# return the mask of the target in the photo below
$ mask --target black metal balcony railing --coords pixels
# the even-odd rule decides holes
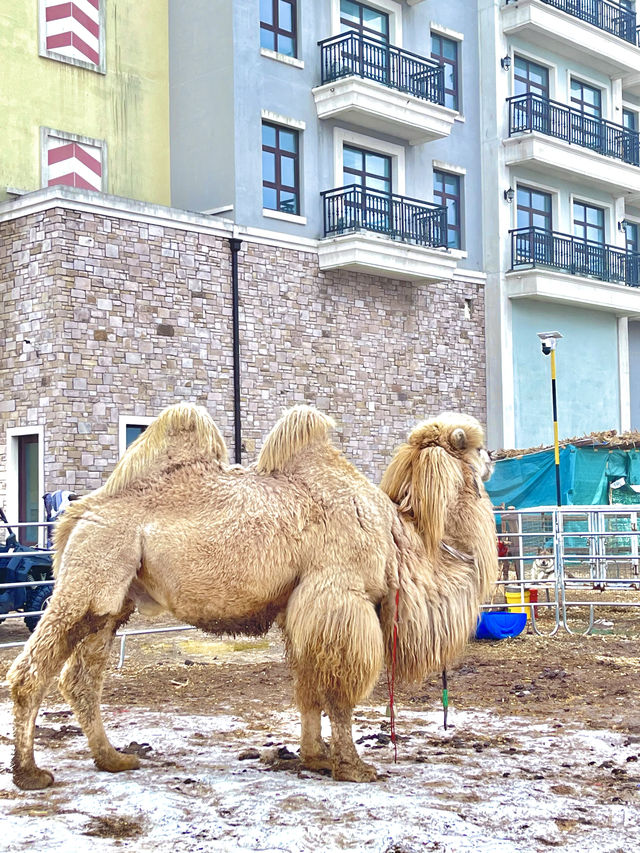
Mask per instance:
[[[321,80],[323,84],[348,76],[358,76],[379,82],[388,87],[405,92],[440,105],[444,105],[444,67],[433,61],[365,36],[355,32],[348,32],[319,42],[321,49]]]
[[[637,44],[636,16],[635,12],[624,9],[614,0],[541,0],[545,3],[563,11],[633,44]]]
[[[361,229],[380,233],[401,241],[429,247],[447,247],[447,212],[445,207],[430,203],[397,195],[363,188],[359,186],[349,186],[322,192],[324,211],[324,236],[333,236]]]
[[[628,251],[616,246],[585,240],[566,234],[550,231],[536,227],[525,227],[511,231],[512,270],[539,267],[556,269],[569,274],[596,278],[606,282],[611,282],[636,287],[640,285],[640,253]]]
[[[640,165],[640,136],[638,132],[600,118],[593,117],[554,101],[533,93],[527,93],[506,99],[509,104],[509,135],[530,131],[536,131],[589,149],[605,156],[617,159],[636,166]]]

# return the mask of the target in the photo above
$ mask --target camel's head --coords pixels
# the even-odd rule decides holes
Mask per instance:
[[[411,432],[406,443],[398,449],[381,482],[381,487],[398,506],[400,510],[410,516],[426,542],[434,548],[442,541],[450,512],[459,511],[460,500],[478,500],[484,493],[482,482],[490,477],[493,467],[484,445],[484,434],[480,423],[471,416],[446,411],[438,417],[420,423]]]

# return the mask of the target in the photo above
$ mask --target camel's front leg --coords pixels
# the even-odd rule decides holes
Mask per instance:
[[[141,765],[136,756],[118,752],[109,741],[104,728],[100,710],[100,702],[105,674],[105,670],[115,631],[126,622],[134,609],[133,602],[128,602],[122,612],[116,617],[110,617],[106,626],[99,631],[86,637],[76,648],[64,668],[60,680],[60,690],[74,712],[88,740],[95,764],[99,769],[114,772],[135,769]]]
[[[330,718],[332,734],[331,743],[331,761],[333,778],[340,781],[367,782],[376,781],[377,773],[374,766],[363,761],[358,754],[352,736],[352,710],[330,704],[327,710]]]

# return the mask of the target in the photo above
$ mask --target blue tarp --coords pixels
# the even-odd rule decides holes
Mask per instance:
[[[560,472],[562,505],[595,505],[608,504],[611,483],[624,478],[626,484],[640,485],[640,450],[611,449],[602,445],[576,448],[573,444],[560,448]],[[536,506],[552,506],[556,504],[555,456],[553,449],[541,451],[496,461],[493,475],[486,485],[493,505],[512,506],[517,509]]]

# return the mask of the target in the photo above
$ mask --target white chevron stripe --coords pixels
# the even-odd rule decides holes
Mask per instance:
[[[99,19],[99,10],[87,0],[73,0],[75,6],[76,6],[86,15],[97,23]],[[57,6],[62,4],[65,0],[45,0],[46,6],[48,8]]]
[[[70,17],[62,19],[48,22],[46,32],[48,37],[62,33],[72,32],[79,36],[87,45],[97,52],[99,52],[99,39],[95,37],[84,27],[77,21]],[[56,48],[56,51],[61,52],[66,48]]]

